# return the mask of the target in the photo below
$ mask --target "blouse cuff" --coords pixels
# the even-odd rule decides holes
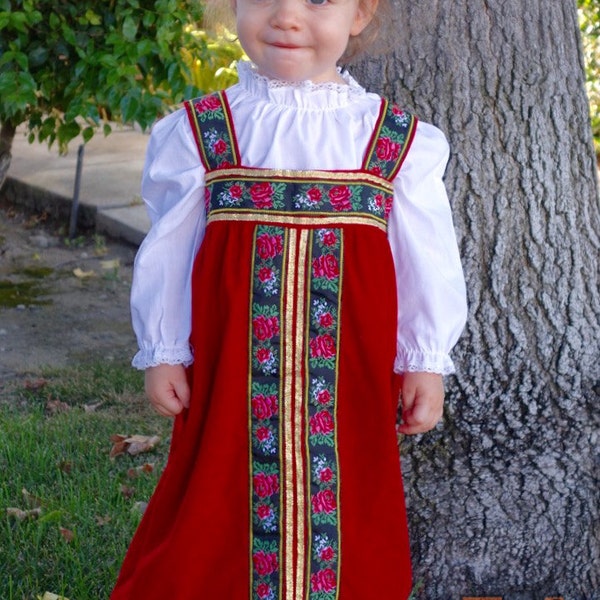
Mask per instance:
[[[414,372],[422,372],[435,373],[443,375],[448,375],[455,372],[454,364],[447,353],[428,352],[399,349],[395,360],[394,369],[395,373]]]
[[[193,356],[189,346],[183,347],[168,348],[164,347],[152,347],[141,349],[137,352],[132,361],[132,366],[141,370],[164,364],[174,365],[181,364],[186,367],[193,363]]]

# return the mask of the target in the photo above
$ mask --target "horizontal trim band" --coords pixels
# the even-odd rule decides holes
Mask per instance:
[[[263,180],[299,183],[324,183],[329,184],[336,183],[340,185],[351,183],[363,182],[385,191],[393,192],[393,184],[389,181],[368,171],[306,171],[245,168],[225,168],[207,172],[205,178],[206,184],[213,183],[217,181],[242,180]]]
[[[302,216],[297,213],[282,213],[259,211],[242,211],[229,209],[220,211],[211,211],[206,223],[230,221],[266,223],[287,226],[324,227],[337,227],[347,225],[364,225],[376,227],[387,234],[387,224],[384,219],[379,219],[367,213],[338,213],[333,216],[329,213],[321,213]]]

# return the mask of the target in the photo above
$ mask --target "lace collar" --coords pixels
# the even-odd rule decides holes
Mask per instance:
[[[238,65],[239,85],[250,94],[271,103],[309,109],[339,108],[347,105],[351,102],[366,95],[365,89],[356,82],[348,72],[338,67],[338,72],[346,84],[332,82],[314,83],[310,81],[293,82],[271,79],[258,73],[255,65],[248,61],[240,61]]]

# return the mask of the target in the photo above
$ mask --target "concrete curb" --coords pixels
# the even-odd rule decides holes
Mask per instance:
[[[150,222],[139,194],[139,188],[148,136],[133,129],[118,129],[105,138],[98,133],[85,146],[80,191],[77,225],[79,231],[93,230],[138,246],[150,228]],[[45,213],[56,222],[69,224],[70,218],[77,161],[77,151],[63,156],[41,144],[28,144],[26,135],[18,131],[13,142],[12,159],[7,178],[0,190],[0,201],[37,213]],[[73,147],[83,141],[73,140]]]

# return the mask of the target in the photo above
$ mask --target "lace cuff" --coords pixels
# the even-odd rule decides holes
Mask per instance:
[[[448,375],[455,372],[454,364],[447,353],[443,353],[429,352],[399,349],[395,360],[394,369],[395,373],[412,372],[422,372],[437,373],[443,375]]]
[[[168,348],[163,347],[147,348],[142,349],[137,352],[132,361],[132,366],[138,369],[142,370],[162,364],[176,365],[181,364],[186,367],[193,363],[193,356],[188,346],[184,347]]]

